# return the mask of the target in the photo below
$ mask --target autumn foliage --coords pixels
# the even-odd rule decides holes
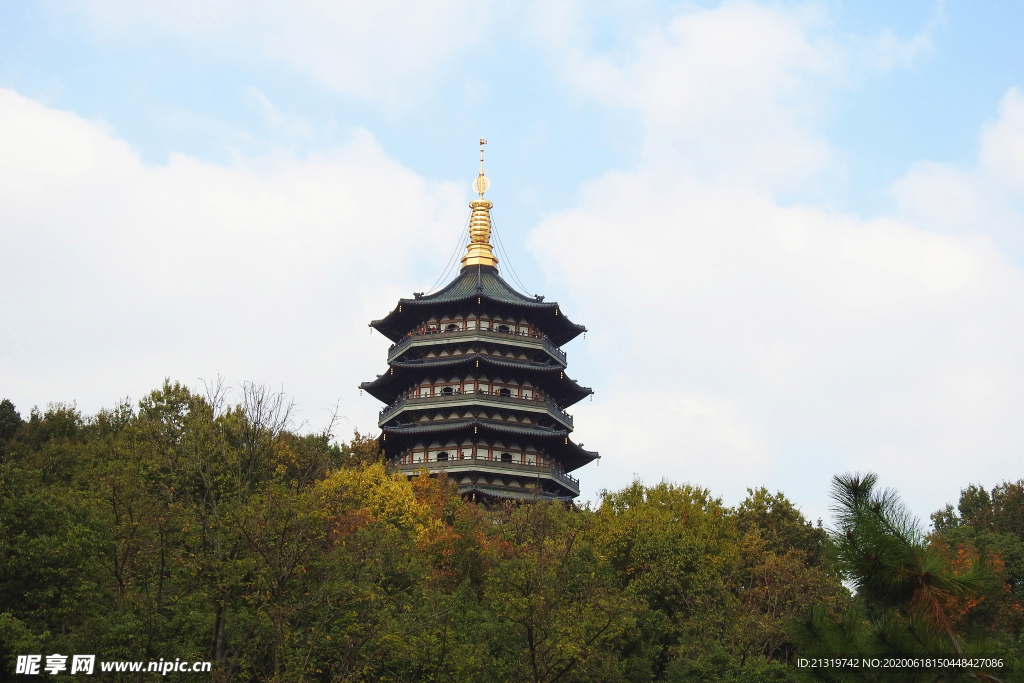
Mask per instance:
[[[740,683],[801,680],[795,658],[817,647],[799,627],[813,617],[870,631],[878,609],[865,601],[875,584],[865,577],[854,596],[843,584],[863,569],[844,554],[842,539],[806,519],[784,495],[755,488],[737,507],[728,507],[708,490],[689,485],[632,483],[588,508],[559,502],[484,505],[465,500],[446,477],[407,476],[390,471],[372,437],[360,434],[340,444],[330,430],[299,434],[283,396],[248,384],[233,403],[219,385],[203,396],[170,381],[135,405],[125,404],[89,417],[64,404],[21,418],[9,401],[0,404],[0,678],[11,677],[14,656],[23,653],[95,653],[104,658],[134,660],[174,657],[214,661],[213,681],[611,681],[722,681]],[[885,598],[893,615],[931,614],[938,634],[967,648],[984,636],[1015,652],[1022,624],[1020,490],[1005,487],[985,496],[971,489],[962,512],[941,512],[931,537],[914,537],[922,556],[892,556],[946,577],[926,587],[909,584]]]

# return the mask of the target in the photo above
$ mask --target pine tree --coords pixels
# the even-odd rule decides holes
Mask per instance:
[[[950,614],[950,605],[985,594],[994,575],[980,558],[965,568],[954,568],[941,548],[929,542],[916,518],[907,509],[895,491],[877,489],[877,474],[843,474],[834,477],[832,494],[837,525],[831,532],[840,571],[856,593],[856,607],[838,616],[818,607],[796,630],[802,658],[935,659],[991,657],[990,646],[983,635],[957,632]],[[816,681],[910,681],[1001,680],[988,672],[960,667],[879,670],[865,668],[821,669],[814,671]]]

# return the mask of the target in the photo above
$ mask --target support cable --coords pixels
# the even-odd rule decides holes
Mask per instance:
[[[469,239],[469,230],[468,230],[471,214],[466,221],[463,231],[460,232],[459,239],[456,245],[455,249],[450,257],[444,270],[440,276],[431,287],[427,293],[428,295],[436,291],[438,285],[444,281],[452,267],[458,260],[458,255],[460,250],[464,249]]]
[[[497,240],[497,245],[510,269],[512,275],[517,284],[518,284],[527,295],[533,296],[519,278],[510,259],[507,251],[504,247],[499,233],[496,227],[496,223],[492,215],[491,219],[492,229]]]

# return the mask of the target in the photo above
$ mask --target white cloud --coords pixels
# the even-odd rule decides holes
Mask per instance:
[[[902,39],[889,29],[883,30],[867,51],[869,63],[882,71],[889,71],[898,68],[912,68],[935,51],[932,37],[933,25],[929,24],[925,30],[907,39]]]
[[[342,398],[342,412],[365,430],[375,426],[374,400],[359,398],[356,385],[381,371],[387,344],[379,335],[370,336],[365,323],[391,309],[397,297],[413,289],[419,265],[443,259],[438,247],[464,219],[463,188],[428,183],[389,158],[366,131],[356,131],[348,144],[330,153],[301,159],[279,154],[223,166],[176,154],[163,166],[145,166],[130,147],[101,128],[70,113],[52,110],[8,90],[0,90],[0,286],[5,292],[5,323],[0,358],[3,391],[23,410],[50,400],[77,400],[86,411],[109,405],[128,392],[137,398],[168,376],[192,384],[220,373],[233,382],[249,380],[281,386],[300,401],[304,417],[320,423],[323,410]]]
[[[170,3],[157,0],[77,0],[68,7],[87,20],[102,39],[139,42],[165,37],[184,40],[227,59],[257,60],[264,57],[285,63],[336,90],[387,107],[407,105],[412,93],[423,94],[440,69],[478,44],[491,21],[490,4],[463,0],[380,0],[376,2],[305,0],[283,3],[270,0],[179,0]]]
[[[534,232],[534,248],[547,271],[578,302],[573,317],[591,324],[592,353],[607,370],[594,408],[581,411],[580,434],[608,455],[600,471],[587,472],[588,484],[610,486],[637,471],[651,481],[663,477],[700,483],[737,501],[744,488],[770,481],[823,514],[828,475],[848,469],[876,469],[928,510],[955,496],[959,485],[1019,476],[1008,464],[1023,442],[1024,364],[1017,347],[1024,336],[1024,276],[984,239],[938,235],[895,220],[862,220],[809,207],[782,208],[755,191],[707,185],[652,173],[627,176],[610,174],[589,186],[577,209],[547,218]],[[795,442],[828,453],[845,453],[812,479],[789,459]]]
[[[565,63],[564,76],[575,89],[600,101],[638,112],[647,131],[643,153],[647,162],[675,171],[732,182],[758,182],[776,186],[802,179],[829,166],[833,155],[823,136],[811,124],[819,117],[823,82],[831,82],[843,72],[842,56],[834,44],[814,31],[821,17],[809,7],[781,10],[744,2],[680,13],[665,24],[646,26],[628,48],[601,54],[577,48],[557,58]]]
[[[955,164],[921,161],[893,186],[893,193],[903,217],[927,228],[949,234],[980,234],[990,237],[1018,262],[1024,262],[1024,174],[1024,95],[1016,88],[1010,88],[1002,99],[997,119],[983,127],[979,143],[978,161],[972,168],[965,168]]]
[[[242,89],[252,106],[262,114],[266,125],[271,128],[280,129],[288,137],[313,138],[313,127],[306,121],[300,117],[289,115],[282,111],[258,88],[250,86]]]
[[[828,478],[839,471],[872,469],[897,486],[923,515],[956,498],[959,488],[975,480],[990,484],[1021,476],[1014,464],[1024,440],[1024,360],[1017,349],[1024,334],[1024,273],[994,243],[983,219],[995,186],[1016,188],[1024,157],[1024,110],[1015,91],[1006,96],[999,121],[984,131],[979,172],[932,164],[914,168],[895,190],[905,208],[898,217],[866,219],[814,206],[781,206],[772,194],[782,183],[811,182],[832,167],[832,154],[819,129],[825,91],[841,81],[846,55],[817,34],[815,14],[736,2],[713,10],[691,10],[642,35],[632,51],[614,55],[580,52],[565,76],[580,93],[636,111],[645,123],[643,160],[630,172],[608,172],[585,185],[576,208],[547,217],[531,234],[532,249],[548,274],[580,308],[571,314],[591,327],[590,355],[607,370],[593,407],[577,416],[579,435],[607,456],[601,467],[583,474],[587,486],[615,488],[635,472],[651,482],[663,477],[705,485],[736,503],[746,487],[771,483],[817,515],[827,516]]]
[[[908,38],[902,38],[890,28],[885,28],[872,40],[866,41],[860,51],[868,64],[883,72],[898,69],[910,69],[915,67],[934,53],[934,36],[947,20],[943,2],[938,2],[933,7],[931,15],[921,30]]]
[[[979,160],[984,173],[998,181],[1006,188],[1019,193],[1024,193],[1024,95],[1016,88],[1011,88],[1006,94],[1001,102],[998,121],[986,128],[982,136]]]

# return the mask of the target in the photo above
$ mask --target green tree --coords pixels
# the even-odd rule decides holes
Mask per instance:
[[[681,653],[695,655],[714,647],[730,625],[726,607],[736,599],[728,586],[728,576],[740,559],[727,509],[705,489],[662,482],[650,488],[635,480],[630,486],[615,492],[606,492],[596,513],[593,533],[597,550],[612,566],[620,586],[649,607],[640,623],[655,675],[660,676],[671,659]]]
[[[492,675],[496,680],[544,683],[567,681],[619,680],[624,676],[623,663],[617,656],[622,642],[634,630],[641,605],[617,586],[609,564],[602,561],[588,537],[590,515],[557,502],[535,503],[512,508],[500,521],[491,546],[492,564],[484,589],[484,603],[493,620],[490,630],[492,649],[497,655],[497,669]]]
[[[13,439],[24,423],[20,415],[16,410],[14,404],[8,399],[3,399],[0,403],[0,464],[4,461],[6,446],[7,442]]]
[[[376,438],[362,434],[356,430],[352,439],[347,443],[341,445],[338,454],[338,465],[344,467],[356,467],[369,465],[383,460],[379,443]]]
[[[102,614],[106,608],[102,587],[105,581],[101,558],[105,537],[101,526],[80,501],[50,489],[35,487],[32,474],[9,466],[0,471],[0,624],[0,671],[10,671],[15,655],[25,653],[17,648],[32,644],[48,647],[86,644],[97,614]]]
[[[756,489],[748,489],[748,496],[736,509],[732,515],[739,536],[744,536],[756,530],[765,543],[765,549],[780,555],[795,551],[803,552],[807,565],[817,567],[827,567],[831,565],[828,555],[831,549],[828,534],[819,520],[817,526],[805,519],[799,509],[780,492],[773,494],[763,487]]]

